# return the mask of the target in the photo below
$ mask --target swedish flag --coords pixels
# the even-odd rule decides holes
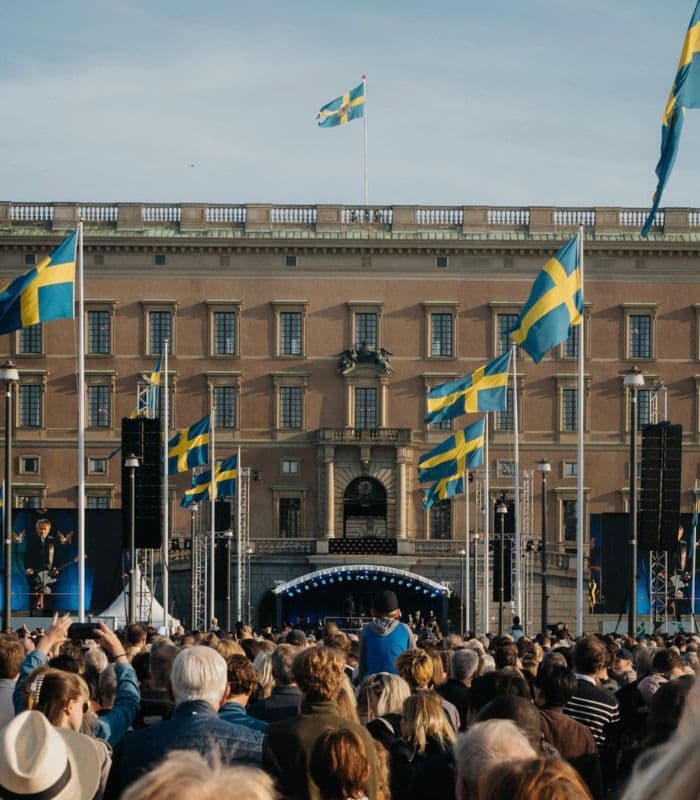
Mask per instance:
[[[364,116],[364,83],[362,83],[326,104],[318,111],[317,120],[319,127],[332,127],[347,124],[350,120]]]
[[[216,497],[232,497],[236,495],[237,465],[237,455],[233,455],[217,466],[215,473],[215,481]],[[207,470],[192,478],[192,488],[185,491],[180,506],[186,509],[194,503],[204,502],[210,500],[211,470]]]
[[[158,416],[159,392],[161,376],[162,354],[161,354],[148,379],[148,385],[145,390],[140,392],[137,401],[137,407],[130,413],[130,418],[134,419],[143,416],[154,418]]]
[[[209,459],[209,442],[210,418],[207,416],[189,427],[177,433],[168,443],[168,474],[172,475],[207,463]]]
[[[652,225],[660,203],[661,197],[676,158],[686,108],[700,108],[700,0],[698,0],[686,34],[674,82],[662,119],[662,129],[661,152],[656,168],[658,182],[651,209],[640,234],[646,238]]]
[[[435,482],[445,479],[451,479],[464,473],[465,470],[479,466],[483,460],[483,454],[485,423],[485,417],[470,425],[463,430],[458,431],[431,451],[420,458],[419,463],[419,479],[421,483]]]
[[[425,510],[431,508],[434,503],[451,498],[459,494],[464,494],[464,479],[462,475],[446,478],[436,482],[430,489],[424,490],[424,497],[422,506]]]
[[[457,380],[445,383],[431,389],[427,396],[427,413],[425,419],[426,423],[435,423],[452,419],[463,414],[505,410],[506,406],[506,394],[511,353],[509,349],[506,353],[464,377]]]
[[[517,326],[510,334],[511,338],[529,354],[535,363],[539,363],[547,352],[567,339],[570,327],[582,323],[583,300],[579,262],[579,235],[577,234],[548,261],[536,279],[528,299],[520,312]]]
[[[7,333],[50,320],[74,317],[74,294],[77,230],[72,233],[46,258],[27,273],[15,279],[0,292],[0,334]]]

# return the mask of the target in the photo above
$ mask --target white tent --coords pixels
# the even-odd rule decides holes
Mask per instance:
[[[159,628],[163,625],[164,615],[163,607],[153,595],[145,579],[137,567],[136,578],[137,587],[136,606],[136,621],[145,622]],[[112,602],[110,606],[99,614],[93,615],[92,619],[101,619],[111,622],[115,628],[123,627],[127,624],[129,608],[129,587],[128,582],[117,598]],[[172,631],[181,624],[179,620],[170,615],[168,621],[168,632]]]

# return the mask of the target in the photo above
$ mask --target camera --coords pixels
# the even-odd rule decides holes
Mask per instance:
[[[69,638],[76,640],[95,639],[95,632],[100,629],[96,623],[73,623],[69,626],[67,634]]]

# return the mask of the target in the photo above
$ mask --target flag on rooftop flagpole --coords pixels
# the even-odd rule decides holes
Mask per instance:
[[[190,426],[180,431],[168,441],[168,473],[172,475],[207,463],[209,458],[210,418],[209,415]]]
[[[510,347],[504,354],[466,376],[459,379],[436,386],[429,391],[427,397],[427,413],[425,419],[425,423],[439,423],[469,413],[479,413],[491,411],[500,411],[506,409],[506,393],[511,352]]]
[[[700,108],[700,0],[698,0],[687,30],[674,82],[662,118],[662,132],[660,157],[655,170],[658,180],[651,209],[642,228],[641,235],[646,237],[653,224],[661,199],[662,194],[675,162],[686,108]]]
[[[474,468],[482,463],[483,457],[485,422],[485,416],[462,430],[457,431],[432,450],[421,457],[418,466],[420,483],[431,483],[463,474],[465,470]]]
[[[363,117],[364,113],[365,93],[363,83],[337,97],[322,107],[317,114],[317,122],[319,126],[324,128],[347,124],[351,120]]]
[[[568,338],[570,327],[582,323],[583,297],[579,259],[578,233],[549,260],[536,278],[529,297],[519,314],[517,325],[510,333],[511,339],[532,357],[534,363],[539,363],[547,352]]]
[[[74,317],[74,297],[76,252],[78,233],[76,229],[44,259],[27,273],[18,277],[7,285],[0,293],[0,334],[11,332],[47,321]]]

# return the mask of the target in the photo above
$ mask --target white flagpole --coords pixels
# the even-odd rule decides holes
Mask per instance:
[[[363,203],[366,207],[368,203],[368,178],[367,155],[368,146],[367,127],[367,79],[366,75],[362,75],[363,91],[363,166],[364,188],[364,198]]]
[[[692,571],[691,584],[691,619],[695,622],[696,576],[696,558],[698,542],[697,541],[697,526],[695,523],[698,506],[699,491],[698,486],[698,481],[696,478],[694,490],[693,513],[693,530],[691,539],[692,543],[692,552],[691,567]],[[697,630],[695,623],[693,627]]]
[[[241,583],[243,558],[242,549],[243,538],[242,537],[242,501],[241,490],[242,480],[241,449],[240,445],[237,450],[237,470],[236,489],[237,511],[236,548],[236,617],[234,624],[243,620]]]
[[[162,418],[163,440],[163,470],[162,499],[163,513],[162,552],[162,584],[164,620],[163,625],[166,629],[166,635],[170,635],[169,614],[169,492],[168,469],[168,436],[170,420],[168,403],[169,399],[168,372],[169,341],[166,337],[163,343],[164,351],[163,368],[159,377],[159,397],[162,403],[163,414]]]
[[[485,469],[484,490],[484,496],[483,500],[484,504],[484,531],[483,554],[483,567],[484,571],[483,580],[483,630],[484,634],[488,633],[489,625],[490,588],[489,563],[490,525],[490,487],[489,464],[488,431],[488,416],[484,415],[484,465]]]
[[[577,462],[577,518],[576,541],[577,564],[576,575],[576,636],[582,636],[584,631],[584,624],[583,619],[584,611],[583,596],[584,592],[583,573],[584,545],[584,453],[584,401],[585,397],[584,386],[584,344],[585,306],[582,310],[583,318],[578,327],[579,358],[578,363],[578,411]],[[584,290],[584,238],[583,226],[579,226],[579,263],[582,301],[585,297]]]
[[[512,342],[513,399],[514,452],[515,467],[514,474],[514,507],[515,525],[514,548],[513,557],[515,561],[514,582],[514,601],[515,615],[522,618],[522,572],[521,555],[522,551],[520,501],[520,473],[518,395],[517,366],[517,345]],[[506,580],[504,575],[501,580]]]
[[[215,470],[216,466],[215,453],[215,407],[212,400],[210,412],[210,465],[211,473],[209,493],[210,493],[210,518],[209,567],[209,615],[208,628],[211,624],[211,620],[215,617],[215,513],[216,491]]]
[[[470,592],[470,515],[469,468],[465,469],[464,478],[465,484],[464,488],[465,502],[465,540],[466,544],[465,567],[465,595],[464,599],[465,613],[465,625],[462,635],[466,632],[470,630],[471,613]]]
[[[84,270],[83,221],[78,223],[78,360],[78,512],[78,561],[79,605],[79,621],[84,623],[86,618],[85,599],[85,558],[86,550],[85,527],[85,426],[86,419],[85,396],[85,352],[84,309]]]

